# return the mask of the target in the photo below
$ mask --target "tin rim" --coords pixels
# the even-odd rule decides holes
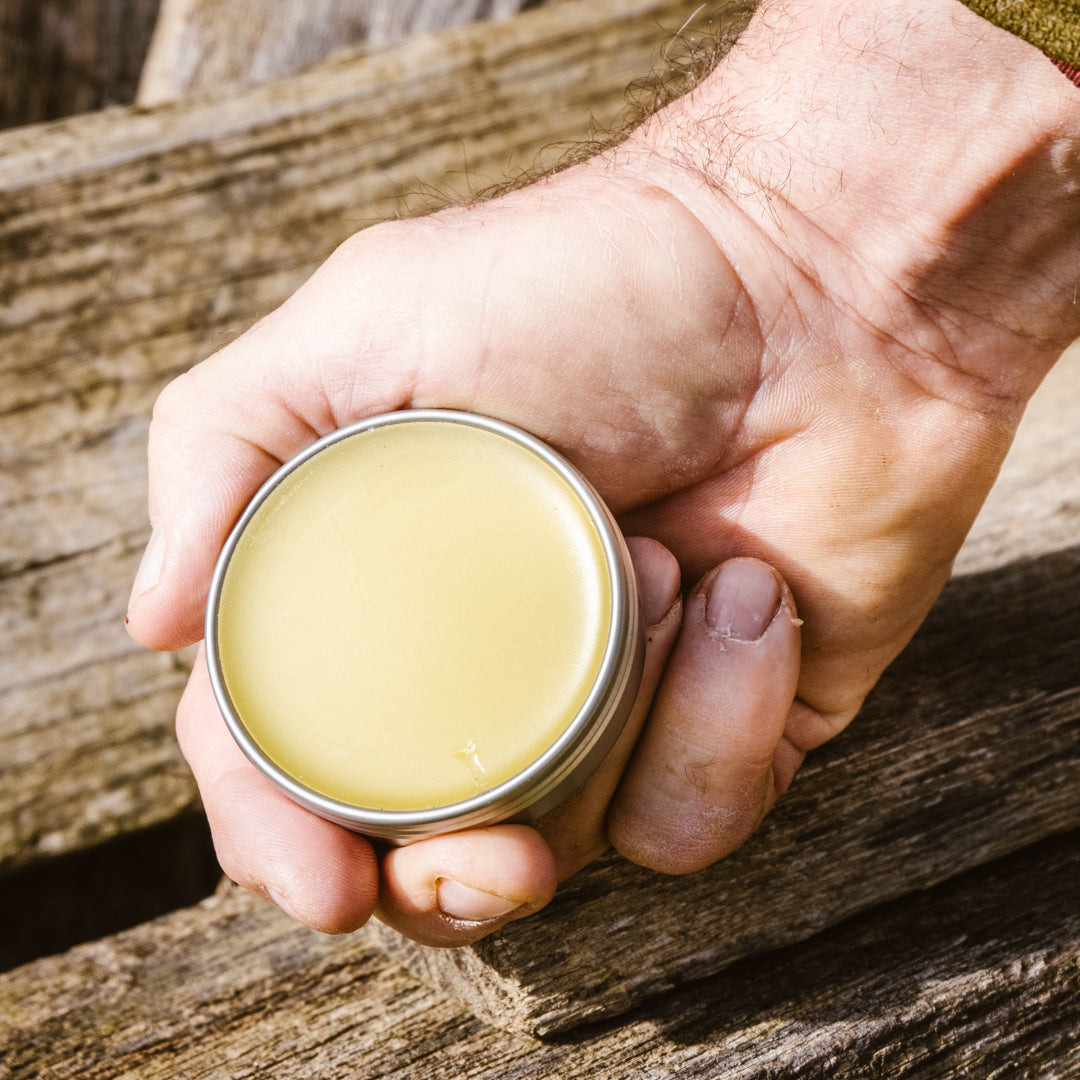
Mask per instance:
[[[644,648],[636,584],[626,544],[609,510],[591,484],[564,457],[537,437],[504,421],[458,410],[411,409],[367,417],[322,437],[279,467],[255,494],[233,528],[219,556],[211,581],[205,620],[205,651],[214,696],[231,734],[249,760],[298,803],[329,820],[368,835],[401,843],[447,831],[510,820],[531,820],[550,809],[584,781],[610,749],[626,721],[640,682]],[[232,556],[246,527],[283,480],[327,448],[352,437],[384,426],[431,421],[470,425],[507,438],[541,458],[571,487],[598,533],[607,571],[611,598],[611,615],[601,664],[585,701],[557,739],[525,768],[503,782],[468,799],[429,808],[406,810],[385,810],[343,802],[302,784],[263,752],[234,707],[226,685],[219,656],[217,630],[221,591]]]

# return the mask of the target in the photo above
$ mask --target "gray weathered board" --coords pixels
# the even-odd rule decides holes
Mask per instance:
[[[120,1080],[223,1080],[244,1077],[302,1080],[327,1077],[371,1080],[540,1080],[544,1078],[786,1080],[1013,1078],[1073,1080],[1080,1072],[1080,832],[1040,844],[905,901],[874,910],[804,944],[749,961],[639,1007],[622,1018],[545,1040],[492,1027],[405,973],[360,936],[340,941],[305,930],[248,894],[228,890],[202,904],[0,976],[0,1079],[5,1080]],[[688,940],[700,932],[687,918],[681,931]]]
[[[193,94],[216,94],[280,78],[327,58],[337,51],[365,44],[381,47],[412,34],[458,26],[480,18],[508,18],[524,8],[529,0],[284,0],[161,0],[160,13],[139,85],[138,104],[151,105],[185,98]]]

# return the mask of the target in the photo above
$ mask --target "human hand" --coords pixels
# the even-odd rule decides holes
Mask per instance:
[[[198,639],[212,563],[241,507],[271,470],[318,436],[363,416],[407,406],[465,408],[515,422],[556,446],[594,482],[635,540],[632,550],[653,632],[641,698],[624,738],[586,790],[535,829],[507,825],[421,842],[381,858],[365,841],[296,808],[249,766],[226,734],[199,664],[178,712],[180,739],[200,785],[224,869],[321,929],[349,929],[367,918],[381,889],[380,916],[423,942],[460,944],[543,905],[556,885],[610,842],[629,857],[666,872],[693,871],[739,846],[791,779],[805,753],[840,731],[930,607],[1003,457],[1027,396],[1080,326],[1064,295],[1077,276],[1075,182],[1076,112],[1069,85],[1038,54],[941,0],[919,21],[894,2],[869,11],[837,0],[806,12],[768,4],[720,71],[610,153],[494,203],[370,229],[347,243],[285,306],[169,388],[156,408],[150,447],[152,541],[129,613],[131,632],[146,645],[171,649]],[[981,63],[1007,76],[1013,99],[956,66],[978,38]],[[776,566],[790,584],[805,623],[800,667],[793,598],[773,572],[733,556],[753,556]],[[681,634],[676,565],[655,540],[674,553],[689,591]],[[967,110],[957,118],[946,90],[963,87]],[[925,155],[911,153],[911,132],[933,135]],[[1004,213],[1023,204],[1023,229]],[[784,41],[783,68],[767,52]],[[875,42],[852,57],[851,41]],[[731,625],[737,611],[755,630]]]

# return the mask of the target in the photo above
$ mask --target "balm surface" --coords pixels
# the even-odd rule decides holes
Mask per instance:
[[[264,756],[312,791],[351,805],[387,810],[421,809],[458,803],[509,780],[544,752],[572,722],[600,672],[612,618],[610,574],[598,530],[572,486],[541,457],[502,434],[463,423],[421,420],[375,427],[332,443],[284,477],[257,510],[239,538],[223,576],[216,620],[218,658],[223,682],[237,716]]]

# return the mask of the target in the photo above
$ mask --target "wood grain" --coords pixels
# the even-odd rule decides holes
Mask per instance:
[[[0,128],[34,123],[133,101],[158,11],[159,0],[0,0]]]
[[[296,73],[343,49],[363,45],[382,47],[413,34],[459,26],[478,19],[508,18],[528,6],[538,6],[536,0],[417,0],[276,0],[272,5],[259,0],[163,0],[136,99],[140,105],[155,105],[199,94],[214,96]]]
[[[145,527],[143,451],[149,406],[161,385],[286,297],[340,240],[370,220],[430,205],[428,190],[461,187],[465,161],[475,184],[499,177],[509,157],[523,163],[552,141],[589,135],[591,113],[605,123],[620,111],[625,83],[652,65],[661,43],[697,5],[585,1],[410,41],[376,56],[354,56],[220,102],[119,110],[0,135],[0,621],[7,644],[0,661],[0,866],[10,870],[190,813],[198,799],[171,738],[171,714],[190,658],[145,655],[125,640],[120,619]],[[412,1039],[465,1056],[469,1046],[496,1047],[476,1075],[520,1059],[522,1072],[556,1068],[522,1032],[553,1031],[635,1007],[657,995],[706,1023],[673,988],[705,978],[742,958],[809,936],[862,910],[1078,824],[1077,558],[1080,355],[1074,353],[1041,396],[1002,478],[1004,502],[992,500],[957,565],[964,571],[848,734],[817,756],[761,835],[734,858],[694,879],[665,880],[608,859],[571,882],[546,914],[467,952],[410,952],[408,962],[483,1016],[520,1032],[500,1036],[375,957],[365,937],[350,961],[307,942],[298,982],[274,981],[298,939],[269,913],[234,898],[71,955],[17,991],[38,1013],[17,1012],[31,1048],[8,1069],[45,1059],[54,1075],[171,1069],[174,1057],[213,1071],[233,1052],[257,1064],[269,1038],[274,1069],[319,1068],[356,1041],[361,1018],[320,987],[388,985],[401,1024],[374,1028],[404,1072],[417,1065]],[[1041,993],[1030,972],[1043,970],[1050,1002],[1075,952],[1025,961],[1023,949],[1005,963],[1000,1000]],[[653,1051],[651,1019],[632,1038],[649,1069],[685,1063],[678,1045]],[[220,980],[196,1008],[177,1003],[183,978],[209,973]],[[932,1040],[929,988],[903,1022]],[[161,925],[185,942],[157,976]],[[308,993],[304,1030],[274,1027]],[[254,918],[247,946],[222,941]],[[116,994],[93,1012],[96,992]],[[856,1039],[837,1029],[834,1047]]]
[[[886,906],[802,945],[764,956],[677,991],[612,1021],[545,1041],[493,1028],[406,974],[360,934],[339,940],[308,932],[253,896],[229,890],[196,907],[0,976],[0,1079],[79,1077],[83,1080],[272,1076],[277,1080],[343,1075],[353,1080],[514,1080],[577,1076],[658,1080],[672,1076],[750,1080],[852,1080],[879,1075],[914,1080],[1000,1076],[1066,1080],[1080,1069],[1080,911],[1080,834],[1051,840],[904,902]],[[683,938],[700,940],[704,929],[685,921]]]
[[[355,57],[222,101],[112,110],[0,133],[0,623],[6,648],[0,653],[0,870],[8,870],[159,823],[197,807],[197,793],[171,736],[172,715],[191,657],[146,654],[128,640],[122,626],[127,594],[146,532],[145,439],[152,403],[165,382],[226,342],[287,297],[340,242],[366,223],[432,205],[443,194],[493,182],[560,140],[588,139],[593,123],[610,124],[623,108],[626,83],[653,66],[666,37],[693,11],[693,3],[580,0],[556,15],[552,9],[417,38],[372,57]]]

